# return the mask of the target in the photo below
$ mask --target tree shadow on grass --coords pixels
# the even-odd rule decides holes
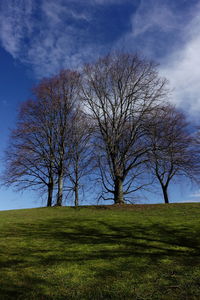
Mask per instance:
[[[34,299],[38,299],[43,300],[43,299],[48,300],[53,300],[53,298],[49,296],[44,295],[44,292],[42,288],[41,289],[42,284],[46,286],[46,281],[43,281],[33,276],[29,276],[27,275],[22,281],[21,279],[19,283],[12,282],[12,277],[9,277],[9,275],[6,275],[2,281],[1,279],[0,294],[0,299],[4,300],[17,299],[30,299],[30,300]]]
[[[90,277],[90,281],[85,283],[85,287],[82,291],[82,298],[80,299],[116,299],[116,294],[109,292],[100,293],[94,298],[95,288],[102,291],[106,283],[123,280],[124,273],[127,277],[127,283],[144,277],[153,270],[157,273],[153,278],[159,281],[159,276],[164,276],[165,282],[174,282],[174,278],[166,278],[177,273],[179,277],[184,277],[183,271],[200,266],[200,240],[198,228],[189,228],[183,224],[178,227],[167,226],[162,223],[157,223],[144,225],[141,223],[134,223],[127,225],[121,222],[117,224],[110,221],[95,220],[87,219],[74,221],[61,219],[52,219],[27,227],[21,224],[16,224],[16,230],[13,234],[11,228],[7,228],[5,235],[11,239],[17,234],[26,244],[17,244],[11,249],[0,249],[1,254],[3,258],[8,251],[9,255],[9,260],[4,259],[0,260],[0,266],[5,278],[1,281],[0,296],[3,295],[4,299],[26,299],[25,296],[29,299],[64,299],[59,292],[53,296],[47,295],[44,291],[46,286],[49,284],[48,279],[41,279],[40,269],[42,271],[50,269],[54,266],[58,267],[61,265],[67,268],[72,265],[83,266]],[[9,276],[11,270],[19,276],[19,283],[13,283]],[[134,296],[128,289],[124,299],[128,299]],[[34,271],[31,277],[26,271],[30,266]],[[66,285],[71,286],[70,279],[66,279]],[[199,288],[197,280],[195,288]],[[158,296],[162,298],[162,290]],[[74,299],[71,294],[68,299]],[[91,296],[87,295],[89,289]],[[20,276],[23,270],[23,278]],[[92,279],[90,273],[94,274]],[[167,264],[163,263],[167,259]],[[118,294],[118,298],[123,296]],[[76,299],[80,298],[80,294]]]

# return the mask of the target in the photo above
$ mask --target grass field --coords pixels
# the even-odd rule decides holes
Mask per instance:
[[[200,299],[200,204],[171,204],[169,205],[140,205],[120,207],[109,207],[57,208],[41,208],[25,210],[17,210],[0,212],[0,299],[55,300],[60,299],[139,299],[154,299],[185,300]]]

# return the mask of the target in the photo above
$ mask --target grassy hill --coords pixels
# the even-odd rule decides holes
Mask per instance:
[[[200,204],[172,204],[170,205],[130,205],[123,208],[112,206],[73,208],[43,208],[0,212],[0,299],[54,300],[59,299],[139,299],[156,299],[185,300],[200,299]]]

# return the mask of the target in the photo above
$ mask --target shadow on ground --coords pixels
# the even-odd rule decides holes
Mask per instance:
[[[17,223],[14,231],[8,227],[1,238],[6,238],[8,242],[7,248],[0,248],[1,259],[0,264],[1,271],[0,280],[0,299],[48,299],[132,299],[156,299],[197,299],[200,291],[200,239],[198,227],[190,228],[182,223],[175,226],[169,226],[162,223],[156,223],[143,225],[142,222],[129,222],[128,225],[124,222],[85,219],[72,222],[72,219],[52,219],[29,226]],[[73,267],[78,274],[77,269],[84,270],[80,275],[80,279],[84,271],[88,276],[88,282],[85,278],[85,283],[72,282]],[[63,285],[59,293],[50,292],[58,288],[61,281]],[[62,273],[58,276],[58,266],[62,266]],[[122,282],[124,278],[125,282],[124,290],[127,290],[127,294],[123,291]],[[129,292],[128,285],[136,285]],[[123,292],[116,297],[116,290]],[[49,270],[53,270],[49,276],[45,275]],[[63,289],[64,284],[68,285],[67,291]],[[98,291],[95,298],[95,287]],[[115,287],[115,282],[121,284]],[[66,267],[66,275],[63,271]]]

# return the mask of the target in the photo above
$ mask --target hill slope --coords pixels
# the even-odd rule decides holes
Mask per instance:
[[[176,205],[167,205],[129,206],[122,208],[101,206],[101,208],[90,207],[78,208],[43,208],[0,212],[0,299],[27,299],[32,300],[41,299],[139,299],[182,299],[200,299],[200,204],[180,204]]]

